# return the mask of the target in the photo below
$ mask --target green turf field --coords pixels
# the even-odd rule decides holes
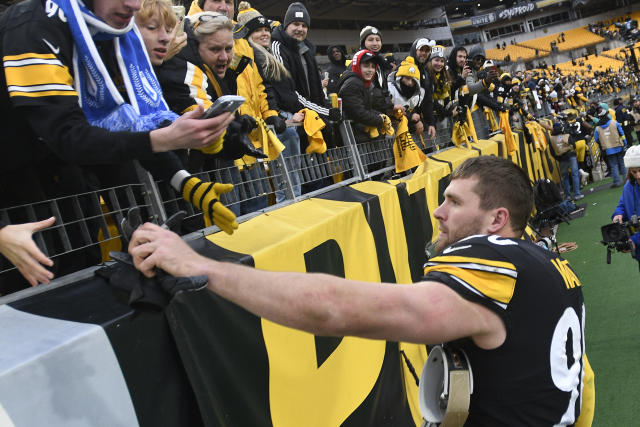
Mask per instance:
[[[590,193],[588,188],[583,191],[586,197],[578,203],[587,203],[585,216],[559,227],[558,242],[576,242],[579,249],[562,255],[571,263],[582,283],[586,306],[586,347],[589,360],[595,372],[596,404],[594,426],[640,426],[640,407],[637,394],[640,389],[640,370],[636,364],[640,359],[640,330],[638,326],[640,307],[640,273],[637,262],[628,254],[613,253],[611,265],[606,265],[606,248],[600,243],[601,237],[600,226],[610,222],[611,214],[618,202],[622,187],[601,190]],[[597,184],[611,183],[610,178]]]

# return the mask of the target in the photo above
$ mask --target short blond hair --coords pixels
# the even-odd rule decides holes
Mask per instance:
[[[176,25],[178,21],[173,9],[173,5],[171,0],[143,0],[140,8],[138,12],[136,12],[136,21],[141,24],[148,22],[153,16],[156,11],[159,11],[162,22],[168,30],[172,30]]]
[[[233,21],[223,14],[215,12],[204,11],[187,17],[189,20],[193,29],[193,33],[198,41],[201,42],[205,37],[209,35],[225,29],[230,31],[233,33],[234,26]]]

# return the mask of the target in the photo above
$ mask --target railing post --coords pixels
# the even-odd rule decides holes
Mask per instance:
[[[340,134],[346,147],[348,146],[351,154],[354,166],[354,171],[356,176],[361,180],[365,179],[366,176],[366,172],[362,163],[353,131],[351,125],[350,121],[346,120],[340,121],[339,128]]]
[[[164,223],[167,219],[166,212],[162,203],[162,199],[158,188],[151,174],[139,164],[139,163],[136,159],[134,162],[138,178],[144,189],[143,194],[145,201],[145,203],[149,205],[155,221],[159,224]]]

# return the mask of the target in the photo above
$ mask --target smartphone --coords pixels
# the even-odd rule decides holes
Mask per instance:
[[[220,97],[214,102],[212,106],[207,109],[202,116],[201,119],[208,119],[219,115],[226,112],[234,113],[245,101],[244,97],[235,95],[225,95]]]
[[[466,66],[472,69],[473,69],[473,62],[475,62],[471,59],[467,59],[466,62]]]
[[[182,21],[185,15],[185,7],[181,5],[177,5],[179,6],[172,6],[173,11],[175,14],[178,20],[178,21]]]
[[[177,37],[181,36],[184,32],[184,27],[187,23],[187,20],[182,19],[184,20],[180,21],[176,24],[177,26],[177,28],[175,32],[175,36]]]

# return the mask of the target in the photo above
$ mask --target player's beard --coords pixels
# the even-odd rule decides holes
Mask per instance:
[[[437,254],[441,253],[443,249],[464,238],[474,235],[483,234],[477,222],[471,220],[467,225],[450,228],[444,234],[441,232],[435,245],[435,250]]]

